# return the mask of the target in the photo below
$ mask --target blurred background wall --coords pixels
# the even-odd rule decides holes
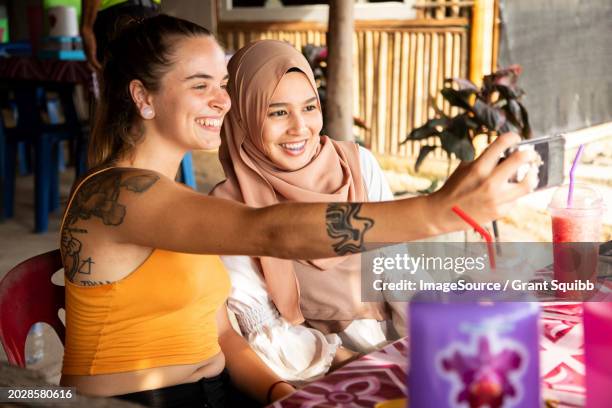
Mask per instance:
[[[500,0],[500,13],[502,28],[499,61],[499,67],[518,62],[524,69],[519,82],[527,94],[524,99],[535,135],[542,135],[570,131],[612,121],[612,1],[608,0]]]
[[[186,19],[197,23],[214,32],[216,32],[216,19],[215,15],[216,11],[215,4],[216,6],[216,0],[162,0],[162,11],[166,13]]]

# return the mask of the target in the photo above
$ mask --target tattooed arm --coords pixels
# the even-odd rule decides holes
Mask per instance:
[[[384,214],[391,213],[403,213],[424,220],[425,216],[423,199],[419,198],[401,202],[371,203],[285,203],[257,209],[238,203],[199,194],[161,176],[148,191],[120,201],[126,209],[122,223],[116,227],[117,238],[123,242],[181,252],[227,255],[265,255],[291,259],[300,258],[322,258],[364,251],[366,242],[396,242],[402,240],[415,239],[433,234],[435,230],[424,228],[425,222],[400,224]]]
[[[501,137],[476,161],[457,170],[441,190],[432,195],[388,202],[368,203],[284,203],[257,209],[233,202],[202,195],[154,172],[138,170],[109,171],[107,176],[82,188],[68,214],[65,230],[73,237],[63,239],[63,252],[78,255],[78,228],[83,228],[75,220],[89,220],[93,218],[115,242],[182,252],[230,255],[272,256],[291,259],[313,259],[364,251],[367,243],[392,243],[414,240],[446,232],[465,228],[464,222],[452,213],[451,206],[459,205],[479,222],[493,220],[518,197],[530,191],[528,180],[517,184],[508,182],[519,166],[533,159],[531,152],[517,152],[498,166],[497,159],[505,149],[517,141],[511,137]],[[84,261],[76,256],[71,264],[77,271],[85,265]]]
[[[504,151],[519,140],[517,135],[507,134],[498,138],[476,161],[460,166],[447,181],[442,189],[431,195],[387,202],[365,203],[284,203],[258,209],[252,209],[238,204],[208,198],[206,209],[197,210],[195,201],[185,200],[167,205],[177,214],[201,213],[193,226],[194,219],[182,218],[183,225],[175,225],[174,235],[178,238],[183,230],[198,230],[193,236],[203,239],[203,234],[210,233],[209,252],[223,254],[266,255],[290,259],[313,259],[364,251],[369,243],[393,243],[409,241],[467,228],[466,224],[452,212],[451,208],[457,204],[480,223],[488,222],[499,217],[510,209],[516,199],[532,190],[533,177],[526,177],[519,183],[509,182],[519,167],[536,159],[534,152],[516,152],[498,166],[498,159]],[[199,252],[195,240],[188,245],[190,251]]]

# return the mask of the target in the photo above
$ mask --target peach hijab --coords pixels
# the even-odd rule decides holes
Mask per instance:
[[[286,201],[315,202],[326,202],[367,201],[367,196],[360,171],[358,146],[354,143],[335,141],[326,136],[321,136],[319,145],[312,160],[303,168],[293,171],[285,171],[277,168],[263,153],[262,131],[270,100],[281,78],[292,68],[296,68],[305,74],[318,97],[314,76],[306,58],[288,43],[274,40],[261,40],[249,44],[238,51],[228,63],[229,78],[228,91],[233,104],[222,126],[222,142],[219,155],[227,179],[216,186],[211,194],[218,197],[240,201],[252,207],[263,207]],[[282,316],[294,325],[304,321],[300,306],[299,284],[296,278],[293,261],[262,256],[259,260],[270,297]],[[344,260],[340,257],[307,261],[302,261],[321,270],[328,270]]]

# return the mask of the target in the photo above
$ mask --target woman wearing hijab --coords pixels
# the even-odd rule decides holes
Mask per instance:
[[[235,200],[254,207],[261,207],[288,201],[314,202],[363,201],[393,201],[393,195],[376,160],[369,151],[352,142],[338,142],[320,134],[322,126],[322,114],[312,70],[303,56],[288,43],[272,40],[262,40],[243,47],[229,62],[229,93],[234,104],[224,124],[220,156],[227,178],[212,191],[214,196]],[[341,343],[349,349],[361,352],[369,351],[397,335],[388,322],[393,312],[395,321],[401,326],[405,302],[392,312],[386,303],[366,303],[360,301],[360,254],[336,258],[296,261],[267,257],[230,256],[222,258],[231,276],[233,289],[228,303],[236,318],[243,334],[262,359],[282,378],[295,382],[310,380],[327,372]],[[336,360],[342,360],[348,353],[341,349]]]

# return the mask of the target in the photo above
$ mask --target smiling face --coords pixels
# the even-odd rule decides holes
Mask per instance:
[[[214,149],[220,145],[220,130],[223,119],[230,107],[230,99],[226,90],[228,75],[223,51],[213,37],[200,36],[178,40],[174,46],[171,69],[162,77],[160,89],[152,96],[155,113],[154,125],[158,133],[179,142],[182,148],[190,149]]]
[[[318,103],[316,94],[305,74],[298,72],[288,72],[281,79],[270,101],[263,127],[263,146],[265,155],[280,169],[290,171],[300,169],[310,162],[320,141],[320,133],[323,124],[321,111]]]

